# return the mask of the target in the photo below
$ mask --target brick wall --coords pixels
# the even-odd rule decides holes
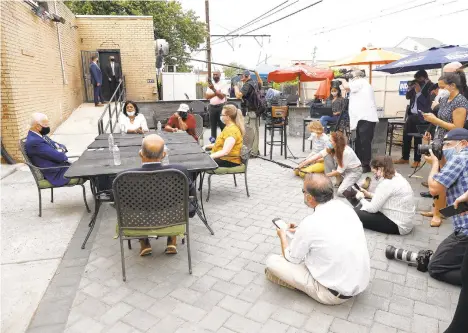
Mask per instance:
[[[83,50],[93,51],[106,50],[120,50],[122,70],[126,78],[127,98],[136,101],[155,101],[157,96],[154,92],[156,85],[155,83],[147,83],[147,79],[152,79],[156,83],[156,61],[153,30],[153,21],[151,16],[97,16],[77,15],[77,25],[79,26],[80,40],[80,48]]]
[[[21,154],[18,148],[18,140],[26,135],[30,124],[30,117],[33,112],[41,112],[47,114],[50,120],[52,131],[66,119],[83,101],[83,90],[78,30],[71,28],[76,24],[74,16],[63,3],[57,2],[58,15],[65,18],[66,24],[58,24],[59,33],[61,37],[66,83],[63,82],[56,22],[44,21],[33,13],[30,7],[21,1],[1,1],[1,60],[2,138],[8,152],[17,160],[21,160]],[[49,11],[55,14],[53,2],[49,2]]]

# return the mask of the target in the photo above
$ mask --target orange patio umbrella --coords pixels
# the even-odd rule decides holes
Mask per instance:
[[[320,84],[315,94],[313,95],[317,98],[322,99],[326,99],[329,97],[330,93],[331,84],[329,79],[327,79],[325,80],[320,82]]]
[[[350,66],[365,65],[369,65],[369,81],[372,82],[372,65],[380,65],[387,64],[400,59],[404,56],[394,52],[383,50],[379,48],[362,48],[360,53],[355,56],[344,59],[334,63],[329,67]]]
[[[333,71],[329,69],[316,68],[302,63],[297,63],[293,65],[293,66],[281,69],[276,70],[268,74],[268,82],[273,81],[278,83],[292,81],[299,79],[300,82],[309,82],[326,80],[327,79],[332,80],[334,77]]]

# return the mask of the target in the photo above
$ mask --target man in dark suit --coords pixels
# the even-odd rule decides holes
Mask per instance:
[[[129,170],[127,171],[150,171],[170,169],[176,169],[182,171],[187,177],[189,181],[189,196],[196,196],[195,187],[187,170],[184,166],[175,164],[162,165],[161,161],[163,160],[166,154],[164,151],[164,140],[159,135],[153,134],[143,138],[142,147],[139,153],[142,161],[142,167],[140,168]],[[141,247],[140,252],[140,256],[146,256],[152,254],[151,246],[148,239],[140,239],[140,243]],[[176,236],[168,237],[167,242],[166,254],[177,254],[176,241]],[[195,204],[191,202],[189,205],[189,216],[192,217],[195,215]]]
[[[407,108],[407,116],[403,132],[403,137],[402,158],[393,162],[396,164],[409,164],[410,153],[413,136],[407,135],[410,133],[418,133],[417,125],[427,124],[424,120],[422,113],[432,112],[431,105],[431,99],[430,94],[433,89],[434,84],[429,80],[427,72],[424,70],[420,70],[413,75],[415,80],[409,83],[408,91],[406,97],[410,102]],[[414,161],[410,167],[415,168],[419,166],[421,160],[421,156],[418,150],[418,145],[422,143],[422,137],[414,137]]]
[[[110,91],[109,98],[113,95],[117,87],[118,83],[122,81],[122,76],[121,67],[119,63],[115,62],[115,57],[110,55],[109,60],[109,64],[106,66],[105,71],[109,81],[109,89]]]
[[[65,146],[50,139],[47,135],[50,131],[49,122],[47,116],[41,113],[33,113],[31,127],[28,133],[25,145],[26,153],[33,165],[42,168],[65,166],[61,168],[41,171],[47,181],[48,180],[53,186],[62,186],[68,184],[71,180],[63,177],[69,166],[68,158],[65,153],[67,151]],[[78,179],[72,179],[75,183]]]
[[[92,62],[89,67],[91,78],[91,82],[94,88],[94,100],[95,106],[103,106],[103,102],[104,100],[102,96],[102,90],[101,92],[102,84],[102,73],[100,68],[98,64],[98,56],[94,56],[91,58]]]

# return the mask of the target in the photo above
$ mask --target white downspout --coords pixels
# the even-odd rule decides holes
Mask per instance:
[[[64,65],[62,48],[61,41],[61,37],[60,35],[58,23],[56,23],[57,33],[58,39],[58,43],[60,56],[61,66],[62,72],[63,84],[68,84],[68,83],[65,76],[65,72]],[[59,15],[57,10],[56,1],[54,1],[54,10],[56,15]]]

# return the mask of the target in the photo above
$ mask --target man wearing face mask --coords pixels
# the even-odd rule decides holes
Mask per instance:
[[[190,107],[186,104],[180,104],[180,105],[176,113],[173,114],[169,119],[164,129],[167,132],[173,132],[184,131],[191,135],[194,139],[198,141],[198,138],[196,134],[196,120],[194,116],[189,113]]]
[[[105,71],[108,78],[109,84],[109,99],[113,95],[117,87],[118,83],[122,81],[122,76],[121,67],[119,63],[115,62],[115,57],[110,55],[109,59],[109,63],[106,67]]]
[[[210,100],[209,109],[210,120],[211,136],[213,139],[217,139],[217,126],[222,130],[224,129],[224,125],[220,118],[222,109],[226,101],[226,97],[228,93],[227,86],[220,81],[221,77],[221,74],[218,70],[213,73],[213,79],[214,83],[210,81],[207,83],[209,84],[205,94],[205,98]]]
[[[370,262],[366,239],[362,225],[358,217],[351,207],[342,201],[333,199],[334,190],[330,179],[322,174],[312,173],[306,175],[302,190],[304,197],[304,203],[309,207],[314,209],[314,214],[308,216],[297,226],[293,222],[288,225],[289,230],[277,228],[277,233],[280,239],[282,255],[272,255],[267,259],[265,272],[266,278],[275,283],[287,288],[300,290],[322,304],[335,305],[343,303],[364,291],[369,283],[370,271]]]
[[[431,153],[432,168],[428,178],[429,189],[432,196],[436,196],[446,192],[447,196],[447,205],[453,205],[456,199],[468,191],[468,129],[457,128],[448,132],[444,139],[443,153],[447,162],[439,172],[439,159]],[[428,266],[429,275],[434,278],[455,285],[461,285],[461,268],[464,254],[468,246],[468,214],[464,213],[452,217],[453,221],[454,232],[443,241],[432,256]]]
[[[65,146],[54,141],[46,135],[50,132],[49,121],[46,115],[41,113],[34,113],[32,116],[31,126],[26,139],[25,147],[26,153],[33,165],[40,168],[44,168],[64,166],[65,167],[61,168],[41,171],[46,179],[54,186],[63,186],[70,183],[71,181],[76,182],[77,178],[71,180],[63,177],[69,166],[68,158],[66,154],[67,150]]]
[[[372,142],[374,134],[375,126],[378,120],[377,110],[375,100],[374,91],[368,80],[365,79],[365,72],[356,69],[353,73],[353,79],[349,82],[343,82],[344,89],[350,92],[349,103],[350,130],[355,130],[356,134],[355,145],[356,154],[362,163],[362,168],[364,173],[371,171],[370,164],[372,156]]]
[[[432,112],[431,105],[431,98],[430,94],[434,87],[433,83],[429,80],[427,72],[424,70],[420,70],[413,75],[415,80],[409,83],[408,90],[406,94],[406,99],[410,100],[407,110],[406,120],[403,132],[403,138],[402,157],[398,160],[394,161],[394,164],[408,164],[409,162],[411,146],[413,140],[413,136],[410,136],[409,133],[418,133],[417,126],[426,123],[422,115],[424,113]],[[418,145],[422,143],[422,137],[414,137],[414,161],[410,167],[415,168],[419,166],[421,159],[421,155],[417,149]]]

